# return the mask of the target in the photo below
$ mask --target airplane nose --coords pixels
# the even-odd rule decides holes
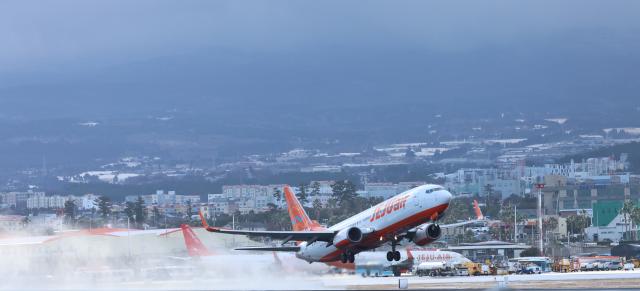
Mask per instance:
[[[446,203],[448,204],[452,198],[452,194],[448,191],[444,190],[442,192],[442,198],[445,202]]]

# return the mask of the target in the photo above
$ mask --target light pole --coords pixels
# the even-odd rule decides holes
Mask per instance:
[[[536,184],[536,186],[538,190],[538,203],[537,207],[538,221],[539,243],[539,249],[541,254],[544,254],[543,243],[542,222],[542,189],[544,188],[545,184],[541,183]]]
[[[518,242],[517,231],[517,205],[514,204],[514,242],[516,243]]]
[[[128,253],[130,259],[131,257],[131,250],[130,233],[130,219],[128,215],[127,217],[127,235],[128,249]]]

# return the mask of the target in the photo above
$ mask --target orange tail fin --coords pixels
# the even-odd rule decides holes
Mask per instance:
[[[473,204],[475,205],[473,207],[478,220],[480,220],[484,219],[484,217],[478,204],[477,200],[474,200]]]
[[[214,255],[206,247],[196,235],[194,231],[186,224],[182,224],[181,227],[186,246],[189,256],[194,257],[209,256]]]
[[[407,257],[409,261],[413,261],[414,259],[414,257],[410,249],[411,248],[406,248],[407,256]]]
[[[318,230],[323,228],[316,222],[311,220],[308,216],[306,212],[301,204],[289,186],[284,186],[284,195],[288,208],[289,215],[292,223],[292,227],[293,231]]]

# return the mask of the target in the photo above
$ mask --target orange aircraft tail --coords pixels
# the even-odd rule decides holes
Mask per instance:
[[[209,256],[214,255],[206,247],[196,235],[194,231],[186,224],[182,224],[181,227],[186,246],[189,256],[194,257]]]
[[[474,205],[473,207],[478,220],[480,220],[484,219],[484,217],[478,204],[477,200],[474,200],[473,205]]]
[[[292,229],[295,231],[304,231],[319,230],[323,228],[319,223],[310,219],[303,207],[291,189],[288,185],[284,187],[284,195],[288,208],[289,215],[292,223]]]

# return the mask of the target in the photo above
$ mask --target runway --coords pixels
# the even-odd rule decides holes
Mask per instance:
[[[486,276],[437,278],[408,276],[379,278],[364,278],[354,275],[326,275],[320,276],[300,274],[276,277],[244,277],[240,275],[233,278],[194,278],[190,280],[156,280],[141,282],[132,282],[110,286],[119,289],[187,290],[212,289],[235,290],[388,290],[398,290],[398,280],[407,280],[409,290],[528,290],[550,291],[555,290],[608,290],[612,291],[621,290],[637,290],[640,285],[640,271],[626,272],[609,271],[607,272],[551,273],[535,275]]]
[[[323,279],[323,285],[328,288],[345,289],[398,289],[398,280],[406,278],[409,289],[431,289],[436,290],[457,289],[480,290],[503,288],[534,290],[585,290],[592,289],[596,290],[637,289],[640,284],[640,271],[603,271],[598,272],[556,273],[549,273],[529,275],[485,276],[457,277],[418,277],[412,276],[406,277],[364,278],[352,276],[335,277],[330,279]]]

